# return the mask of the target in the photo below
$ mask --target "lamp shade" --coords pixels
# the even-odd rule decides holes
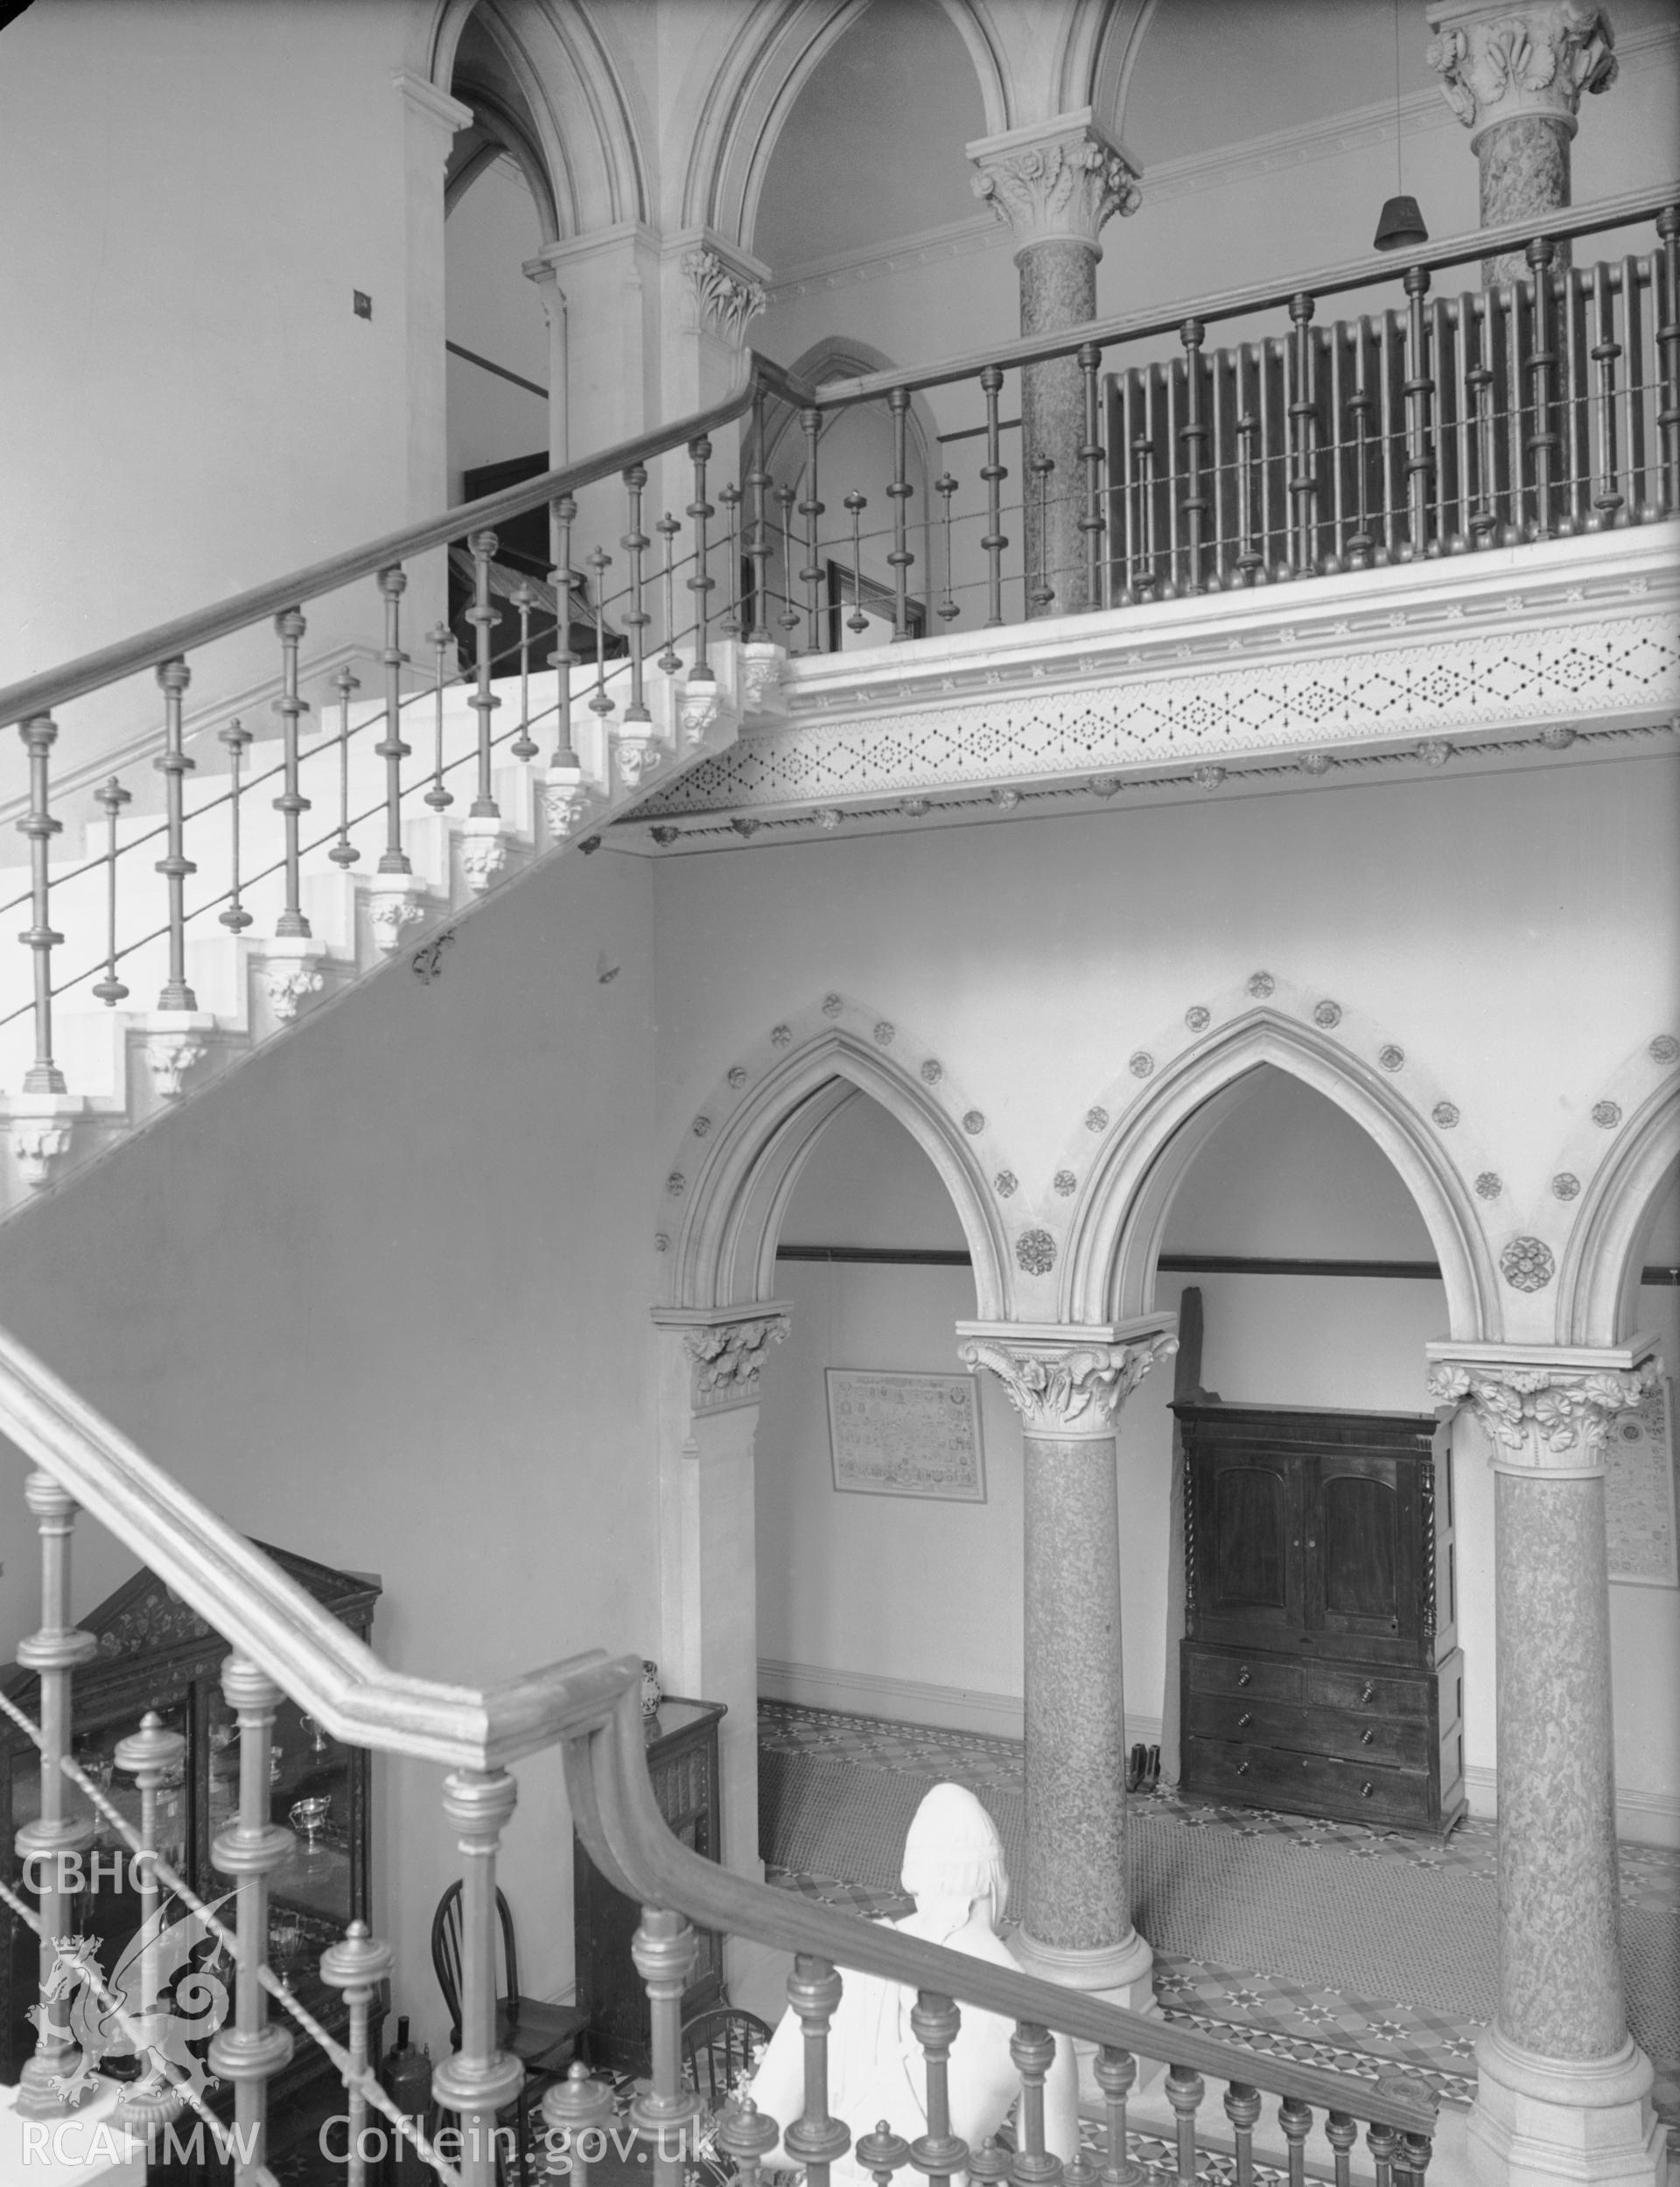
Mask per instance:
[[[1417,200],[1410,195],[1396,195],[1388,199],[1382,206],[1374,241],[1374,249],[1385,251],[1424,243],[1428,241],[1428,232]]]

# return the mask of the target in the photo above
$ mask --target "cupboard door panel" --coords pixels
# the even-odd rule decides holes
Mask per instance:
[[[1392,1483],[1363,1476],[1343,1476],[1328,1478],[1322,1486],[1320,1549],[1322,1561],[1324,1604],[1327,1615],[1388,1619],[1396,1618],[1396,1493]]]

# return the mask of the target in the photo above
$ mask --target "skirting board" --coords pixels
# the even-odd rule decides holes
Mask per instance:
[[[1617,1785],[1616,1791],[1616,1829],[1620,1840],[1680,1850],[1680,1795]],[[1464,1773],[1471,1814],[1480,1819],[1495,1819],[1497,1812],[1495,1770],[1483,1766],[1468,1766]]]
[[[921,1681],[838,1670],[762,1658],[759,1659],[759,1690],[763,1698],[814,1708],[824,1708],[1018,1741],[1024,1736],[1023,1700],[1018,1697]],[[1127,1714],[1127,1743],[1155,1744],[1160,1738],[1160,1721]]]

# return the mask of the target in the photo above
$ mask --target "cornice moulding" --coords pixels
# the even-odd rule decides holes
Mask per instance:
[[[1634,1371],[1658,1355],[1662,1340],[1656,1332],[1642,1332],[1613,1346],[1554,1346],[1537,1343],[1458,1342],[1449,1339],[1429,1340],[1424,1345],[1427,1363],[1489,1370],[1512,1370],[1523,1372],[1552,1370],[1566,1375]]]
[[[537,256],[542,263],[556,269],[574,266],[592,258],[622,250],[626,245],[657,258],[662,249],[662,238],[644,222],[633,219],[558,240],[544,246]]]
[[[392,77],[393,85],[410,107],[452,135],[472,125],[474,119],[473,109],[441,90],[425,79],[406,71],[396,71]]]

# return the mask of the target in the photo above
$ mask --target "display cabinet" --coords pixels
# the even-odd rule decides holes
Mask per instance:
[[[97,1654],[73,1679],[72,1741],[74,1758],[134,1827],[139,1826],[139,1795],[130,1777],[115,1769],[115,1749],[150,1710],[186,1741],[182,1768],[158,1795],[158,1850],[211,1907],[228,1898],[232,1884],[214,1868],[213,1842],[236,1813],[240,1735],[219,1680],[229,1645],[150,1572],[143,1570],[80,1623],[96,1638]],[[275,1721],[270,1816],[297,1833],[293,1854],[272,1875],[268,1957],[311,2010],[337,2032],[346,2022],[342,1997],[318,1979],[320,1952],[368,1909],[368,1754],[341,1744],[288,1700],[281,1701]],[[140,1907],[126,1855],[111,1825],[94,1815],[94,1847],[82,1857],[89,1883],[69,1910],[74,1932],[98,1939],[100,1970],[109,1980],[137,1933]],[[38,1943],[26,1924],[8,1911],[5,1950],[0,1953],[0,2073],[14,2084],[36,2038],[26,2012],[38,1998]],[[14,1847],[18,1828],[39,1815],[39,1755],[10,1720],[0,1722],[0,1798],[9,1822],[0,1858],[10,1887],[32,1903]],[[269,1547],[265,1553],[363,1640],[368,1637],[381,1583],[373,1576],[334,1570],[295,1553]],[[312,2043],[299,2041],[292,2061],[270,2084],[270,2108],[278,2119],[289,2099],[334,2070]],[[35,1673],[14,1665],[4,1677],[4,1691],[32,1719],[38,1714],[38,1683]],[[136,2071],[137,2061],[112,2050],[101,2069],[119,2077]],[[67,1786],[72,1811],[92,1812],[83,1794]],[[172,1926],[186,1911],[165,1896],[164,1918]],[[209,2099],[220,2111],[232,2092],[221,2086]],[[192,1955],[200,1964],[214,1949],[206,1937]],[[219,1910],[232,1923],[232,1903]]]

